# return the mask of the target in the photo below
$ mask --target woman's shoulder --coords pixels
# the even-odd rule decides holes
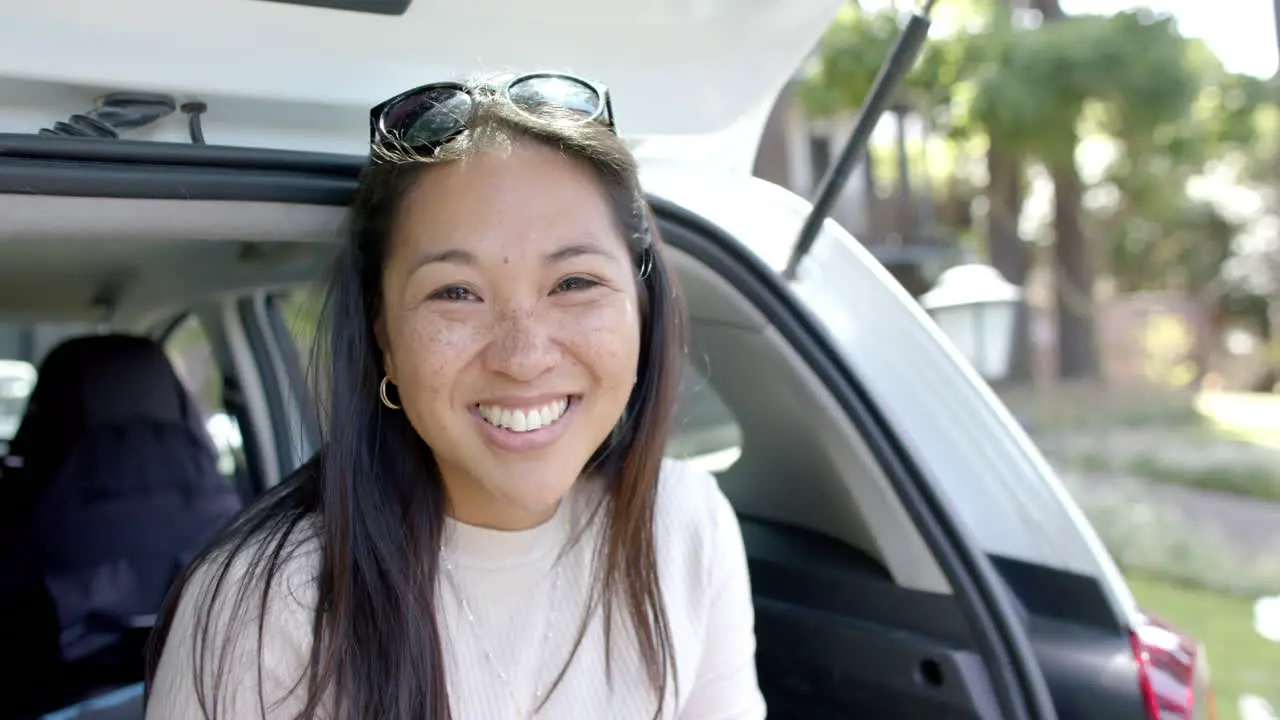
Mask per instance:
[[[715,476],[704,468],[689,460],[670,457],[663,457],[659,476],[657,506],[659,513],[669,513],[698,515],[714,511],[719,502],[725,499]]]
[[[696,558],[708,559],[718,551],[717,539],[729,525],[730,530],[737,532],[736,519],[730,504],[712,473],[690,461],[673,458],[664,458],[661,468],[655,510],[655,531],[660,543],[667,543],[669,551],[678,553],[689,559]]]
[[[266,603],[269,618],[274,619],[295,615],[306,615],[314,611],[317,594],[317,581],[320,565],[320,540],[314,521],[304,520],[289,528],[257,533],[217,548],[193,566],[185,594],[200,604],[208,605],[215,615],[222,615],[249,596]]]
[[[148,718],[201,717],[206,700],[220,706],[229,717],[257,716],[262,703],[280,708],[281,716],[292,716],[305,704],[304,677],[310,655],[319,562],[319,540],[310,527],[299,524],[276,533],[254,533],[240,541],[218,547],[193,565],[169,624],[161,636],[164,647],[149,690]]]

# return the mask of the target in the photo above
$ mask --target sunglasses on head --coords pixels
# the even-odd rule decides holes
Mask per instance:
[[[370,110],[371,146],[388,144],[422,153],[432,153],[467,129],[477,105],[474,89],[460,83],[447,81],[428,84],[409,90],[379,104]],[[576,125],[597,122],[616,133],[608,88],[603,85],[567,74],[542,72],[519,75],[498,88],[498,97],[537,120],[546,121],[543,111],[549,108],[566,111],[563,118],[555,121]]]

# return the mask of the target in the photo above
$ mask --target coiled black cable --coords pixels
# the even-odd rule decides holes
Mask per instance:
[[[70,116],[67,121],[55,122],[52,127],[39,130],[38,135],[111,139],[118,139],[121,131],[146,126],[175,112],[178,108],[176,100],[170,95],[155,93],[116,92],[104,95],[98,99],[95,108],[87,112]],[[200,116],[207,108],[203,103],[193,102],[182,105],[181,110],[189,115],[189,130],[193,143],[204,144]]]
[[[202,102],[195,101],[183,104],[180,109],[188,115],[188,127],[191,140],[193,144],[205,144],[201,121],[201,115],[207,111],[207,105]]]

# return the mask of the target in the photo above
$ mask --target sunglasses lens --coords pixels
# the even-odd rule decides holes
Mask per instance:
[[[405,98],[385,110],[383,124],[388,133],[406,145],[413,146],[432,143],[447,139],[463,128],[470,116],[472,100],[465,92],[456,88],[434,88]]]
[[[587,83],[572,78],[556,76],[536,76],[519,81],[509,88],[509,96],[512,103],[524,110],[534,112],[550,107],[570,110],[583,115],[583,122],[598,116],[601,111],[602,99],[597,91]]]

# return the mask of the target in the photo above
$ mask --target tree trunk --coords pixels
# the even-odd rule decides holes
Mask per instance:
[[[1030,4],[1041,12],[1045,21],[1056,21],[1065,19],[1067,16],[1062,8],[1059,0],[1031,0]]]
[[[910,162],[908,154],[907,121],[908,112],[906,108],[901,107],[893,109],[896,131],[896,150],[898,170],[897,230],[907,242],[917,241],[917,230],[915,212],[915,202],[912,179],[910,173]]]
[[[1275,348],[1280,347],[1280,292],[1274,290],[1269,300],[1269,317],[1270,347]],[[1280,50],[1280,0],[1273,0],[1273,13],[1276,35],[1277,50]],[[1272,276],[1273,280],[1280,278],[1280,253],[1272,253]],[[1272,375],[1280,375],[1280,359],[1274,351],[1269,354]],[[1273,85],[1280,84],[1280,72],[1273,80]],[[1280,382],[1276,382],[1273,388],[1274,392],[1280,392]]]
[[[865,214],[864,228],[870,229],[873,234],[879,230],[876,221],[878,204],[877,181],[874,161],[871,152],[864,152],[861,164],[861,169],[863,177],[864,194],[863,201],[863,210]]]
[[[989,179],[987,194],[988,204],[988,248],[991,262],[1008,281],[1025,289],[1031,264],[1030,254],[1019,233],[1018,222],[1023,204],[1022,169],[1019,159],[1003,149],[1001,139],[991,135],[987,158]],[[1029,306],[1024,302],[1019,306],[1016,317],[1009,374],[1001,385],[1016,385],[1028,383],[1033,377],[1033,358],[1031,338],[1031,315]],[[995,0],[990,6],[992,28],[997,31],[1009,31],[1016,0]]]
[[[1008,281],[1021,287],[1025,287],[1030,267],[1030,255],[1018,231],[1018,220],[1022,206],[1021,167],[1017,159],[1004,152],[996,138],[992,138],[987,158],[989,181],[987,193],[988,205],[988,249],[992,263]],[[1030,336],[1030,311],[1024,303],[1019,309],[1016,321],[1012,361],[1006,383],[1016,384],[1028,382],[1032,376],[1032,358]]]
[[[1054,214],[1054,231],[1055,283],[1057,304],[1059,375],[1065,379],[1091,379],[1099,376],[1099,361],[1094,331],[1093,302],[1094,276],[1090,266],[1082,224],[1083,185],[1073,159],[1064,158],[1054,163],[1050,170],[1055,189]]]
[[[1058,330],[1059,376],[1065,379],[1088,379],[1099,377],[1099,363],[1096,337],[1094,331],[1093,303],[1094,277],[1088,258],[1087,245],[1083,229],[1083,184],[1074,161],[1074,149],[1077,143],[1072,139],[1071,150],[1053,162],[1049,170],[1055,186],[1054,245]],[[1046,22],[1064,21],[1067,17],[1058,0],[1033,0],[1035,8],[1041,12]]]

